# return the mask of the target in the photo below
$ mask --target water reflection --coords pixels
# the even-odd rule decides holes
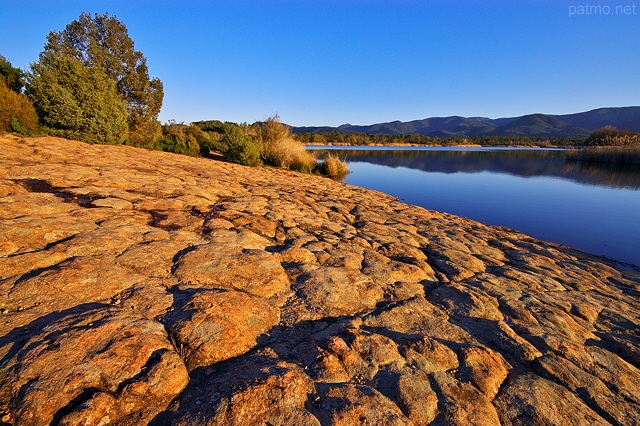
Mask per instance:
[[[637,190],[640,189],[640,166],[636,165],[621,165],[602,163],[596,163],[582,162],[571,160],[567,160],[563,168],[566,177],[577,173],[580,178],[575,180],[593,185],[606,186],[616,188],[628,188]]]
[[[474,149],[446,150],[405,149],[397,150],[332,149],[331,153],[350,162],[363,162],[391,167],[403,167],[430,172],[447,173],[475,173],[484,172],[503,173],[523,177],[545,176],[562,178],[585,184],[621,188],[640,189],[640,165],[616,165],[578,162],[566,159],[566,150],[530,149]]]
[[[515,229],[537,238],[567,245],[585,251],[640,265],[640,166],[617,167],[604,164],[584,163],[566,160],[566,151],[539,149],[397,149],[387,151],[379,148],[374,150],[354,149],[332,149],[330,153],[346,160],[352,173],[345,178],[346,183],[376,190],[398,197],[408,203],[469,218],[491,225],[500,225]]]

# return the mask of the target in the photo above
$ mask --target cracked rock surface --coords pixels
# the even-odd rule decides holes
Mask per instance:
[[[636,269],[512,231],[404,204],[390,196],[321,178],[281,170],[248,168],[216,161],[119,146],[92,145],[56,138],[23,138],[0,135],[0,425],[144,424],[161,425],[269,425],[580,424],[640,425],[640,273]]]

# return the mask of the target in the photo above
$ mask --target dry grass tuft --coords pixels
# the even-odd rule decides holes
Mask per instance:
[[[341,180],[349,174],[348,168],[345,162],[341,160],[336,156],[329,154],[322,163],[320,167],[322,174],[327,176],[333,179]]]
[[[316,165],[317,161],[315,155],[307,151],[303,144],[292,137],[290,129],[279,121],[279,117],[276,115],[261,123],[257,123],[254,127],[253,132],[255,136],[260,142],[263,148],[263,156],[265,163],[272,166],[285,168],[298,171],[307,172],[311,172]]]
[[[308,172],[312,171],[315,166],[317,161],[315,155],[307,151],[301,143],[291,138],[287,137],[273,142],[265,150],[266,162],[272,165],[298,171]]]

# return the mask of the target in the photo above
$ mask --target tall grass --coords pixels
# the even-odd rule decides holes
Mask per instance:
[[[309,173],[315,168],[317,161],[316,157],[312,153],[308,152],[302,143],[294,139],[288,127],[279,121],[279,117],[277,115],[267,119],[265,122],[255,123],[252,130],[257,140],[259,140],[262,146],[262,155],[265,164],[278,167]]]
[[[578,151],[573,151],[568,153],[567,157],[569,160],[573,160],[589,162],[594,162],[618,164],[629,164],[640,165],[640,145],[633,145],[631,146],[596,146],[586,147]]]
[[[336,180],[340,180],[346,177],[349,172],[346,162],[342,161],[338,157],[331,154],[328,155],[319,166],[320,172],[322,174]]]

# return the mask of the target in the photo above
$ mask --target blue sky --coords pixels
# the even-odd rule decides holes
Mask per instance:
[[[25,69],[37,59],[49,31],[60,31],[82,12],[115,14],[126,26],[137,47],[147,58],[151,76],[160,78],[164,84],[165,96],[160,119],[188,122],[209,119],[251,123],[277,113],[284,122],[294,125],[319,125],[362,124],[450,115],[500,117],[540,112],[554,114],[578,112],[605,106],[640,106],[640,0],[582,1],[481,1],[247,0],[126,1],[0,0],[0,52],[15,66]]]

